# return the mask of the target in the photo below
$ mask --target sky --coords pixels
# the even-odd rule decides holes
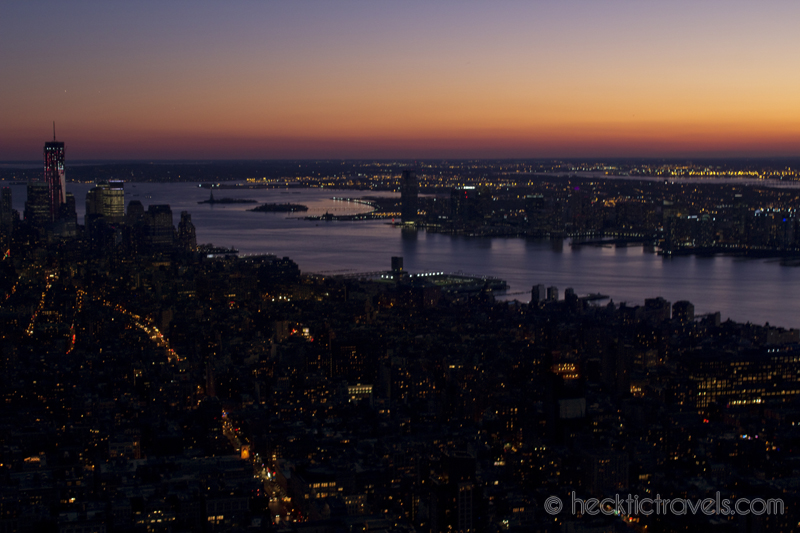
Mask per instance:
[[[70,159],[499,158],[582,157],[800,156],[800,1],[691,0],[427,1],[187,1],[71,2],[24,1],[0,3],[0,161],[41,159],[43,142],[52,138],[52,121]]]

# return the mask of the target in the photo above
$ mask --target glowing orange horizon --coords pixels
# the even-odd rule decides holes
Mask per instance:
[[[191,17],[175,6],[149,6],[159,12],[145,14],[130,6],[103,9],[81,4],[65,14],[74,24],[53,21],[43,6],[18,6],[9,10],[9,31],[0,34],[0,48],[16,51],[3,57],[4,83],[0,89],[0,159],[35,159],[54,119],[73,159],[126,158],[422,157],[679,156],[697,154],[800,155],[800,69],[793,68],[799,43],[792,23],[800,18],[800,4],[733,7],[717,0],[699,6],[687,1],[647,5],[614,0],[599,4],[567,0],[557,3],[457,3],[415,4],[413,8],[344,1],[339,4],[265,3],[222,12],[211,4],[196,6]],[[32,34],[49,35],[48,43],[31,38]]]
[[[769,127],[757,124],[714,125],[702,124],[624,124],[551,124],[528,130],[494,128],[482,129],[391,131],[342,131],[335,135],[270,134],[246,136],[232,132],[178,130],[126,131],[105,131],[94,128],[74,129],[60,136],[66,143],[70,159],[163,159],[316,158],[401,157],[405,158],[456,157],[571,157],[592,156],[678,157],[707,155],[750,156],[754,155],[781,156],[799,155],[800,129]],[[26,136],[17,137],[21,151],[44,142],[30,131]]]

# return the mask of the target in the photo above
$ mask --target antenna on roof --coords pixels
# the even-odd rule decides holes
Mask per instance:
[[[55,127],[55,123],[53,120],[53,140],[55,143],[56,139]]]

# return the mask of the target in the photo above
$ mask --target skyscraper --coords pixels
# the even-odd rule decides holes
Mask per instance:
[[[53,141],[44,143],[44,181],[48,186],[49,207],[50,221],[55,221],[58,217],[61,205],[66,202],[65,173],[64,163],[65,159],[65,150],[63,142],[57,142],[55,136],[55,126],[53,126]]]
[[[54,234],[62,238],[71,238],[77,236],[77,221],[76,202],[73,193],[68,192],[66,195],[66,202],[62,204],[56,221],[53,227]]]
[[[13,215],[11,189],[8,187],[3,187],[0,197],[0,244],[5,248],[9,243],[13,227]]]
[[[0,222],[3,226],[10,225],[12,221],[12,196],[10,187],[3,187],[1,196],[0,197]]]
[[[173,246],[175,239],[175,229],[173,223],[173,217],[171,209],[169,205],[160,205],[150,204],[145,215],[145,220],[147,227],[147,243],[154,249],[161,249]]]
[[[37,230],[42,236],[53,221],[49,210],[50,206],[49,188],[47,183],[33,181],[28,183],[27,188],[27,198],[25,204],[24,217],[28,225]]]
[[[476,529],[474,525],[474,505],[477,495],[475,478],[476,474],[476,460],[471,454],[461,451],[451,451],[442,456],[440,470],[431,477],[431,501],[429,509],[431,527],[430,532],[474,533]]]
[[[477,206],[478,190],[473,186],[454,187],[451,192],[451,220],[459,222],[467,222],[476,220],[478,211]]]
[[[121,180],[109,180],[109,186],[104,195],[104,203],[103,208],[105,216],[115,222],[122,222],[125,217],[124,192],[124,182]]]
[[[178,244],[184,249],[188,251],[195,251],[197,247],[196,234],[196,230],[191,220],[191,215],[186,211],[182,211],[180,222],[178,228]]]
[[[546,297],[546,293],[545,288],[543,284],[539,284],[537,285],[533,285],[531,293],[531,302],[530,300],[531,305],[537,305],[544,301]]]
[[[91,190],[87,192],[85,217],[92,215],[102,215],[110,223],[116,223],[123,222],[125,218],[124,203],[124,182],[117,180],[112,180],[108,181],[100,181]]]
[[[403,170],[401,180],[401,216],[402,222],[413,222],[417,219],[418,207],[418,198],[419,186],[415,170]]]

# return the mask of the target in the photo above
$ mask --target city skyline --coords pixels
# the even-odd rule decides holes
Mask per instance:
[[[11,52],[0,58],[7,82],[0,90],[0,160],[34,160],[53,119],[59,123],[60,138],[69,139],[70,159],[407,158],[446,157],[678,157],[791,156],[800,153],[799,73],[790,68],[798,37],[790,30],[800,7],[784,1],[758,5],[714,2],[643,5],[626,2],[535,4],[442,3],[390,5],[355,2],[217,6],[212,4],[114,6],[83,2],[64,10],[56,3],[2,7],[0,46]]]

